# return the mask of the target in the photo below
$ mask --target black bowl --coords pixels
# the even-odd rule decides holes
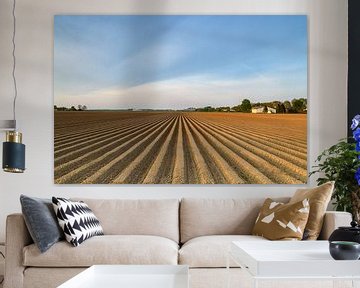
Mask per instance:
[[[338,241],[331,241],[329,247],[330,253],[332,257],[336,260],[358,260],[360,256],[360,244],[356,242]]]

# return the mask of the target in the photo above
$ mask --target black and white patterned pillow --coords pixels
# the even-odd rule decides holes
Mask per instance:
[[[82,202],[77,202],[69,200],[64,198],[52,197],[52,201],[56,216],[58,220],[60,226],[63,230],[67,241],[75,246],[78,246],[87,239],[99,235],[104,235],[103,230],[101,226],[99,221],[91,210],[86,203]]]

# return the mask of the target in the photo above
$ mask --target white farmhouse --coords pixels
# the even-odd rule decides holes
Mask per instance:
[[[261,113],[276,114],[276,109],[271,107],[265,106],[257,106],[252,108],[252,113],[257,114],[257,113]],[[265,109],[266,107],[267,109]],[[267,112],[265,111],[267,110]]]
[[[256,114],[259,113],[264,113],[265,107],[266,106],[257,106],[252,108],[252,113]]]

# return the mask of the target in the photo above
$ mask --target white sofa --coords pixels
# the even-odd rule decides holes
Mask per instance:
[[[184,264],[190,266],[190,288],[224,288],[227,279],[226,266],[226,259],[227,251],[231,241],[238,240],[269,241],[263,238],[250,235],[256,218],[264,199],[203,199],[185,198],[180,201],[176,199],[143,200],[114,200],[82,199],[93,211],[99,219],[106,235],[92,238],[75,248],[65,241],[59,242],[42,255],[32,241],[21,214],[8,215],[6,233],[6,256],[4,288],[48,288],[55,287],[92,265],[97,264]],[[326,212],[321,238],[325,240],[336,227],[349,224],[351,220],[350,214],[343,212]],[[231,262],[231,281],[234,286],[242,282],[242,271]],[[276,199],[282,201],[287,201],[287,199]]]

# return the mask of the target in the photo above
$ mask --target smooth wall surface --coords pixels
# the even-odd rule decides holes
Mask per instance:
[[[106,185],[86,186],[64,185],[58,186],[53,184],[53,15],[58,14],[304,14],[308,15],[309,31],[309,113],[308,117],[309,166],[313,165],[316,157],[322,150],[347,135],[347,98],[346,94],[347,54],[347,1],[343,0],[226,0],[222,1],[212,0],[195,1],[189,0],[144,0],[140,1],[126,0],[121,1],[113,0],[55,0],[51,1],[33,0],[17,0],[17,75],[19,95],[18,100],[18,116],[19,128],[23,133],[27,151],[27,171],[22,176],[0,172],[0,242],[5,240],[5,220],[7,214],[20,211],[19,194],[25,194],[38,197],[49,197],[53,195],[68,197],[107,198],[178,198],[182,197],[239,198],[255,198],[289,196],[300,186],[282,185],[259,186],[251,185],[206,185],[201,186],[191,185],[152,185],[148,186],[136,185]],[[0,119],[11,119],[12,115],[11,109],[13,90],[11,75],[11,40],[12,26],[11,9],[12,1],[2,0],[0,6]],[[316,185],[312,178],[308,185]],[[1,139],[5,139],[2,132]]]

